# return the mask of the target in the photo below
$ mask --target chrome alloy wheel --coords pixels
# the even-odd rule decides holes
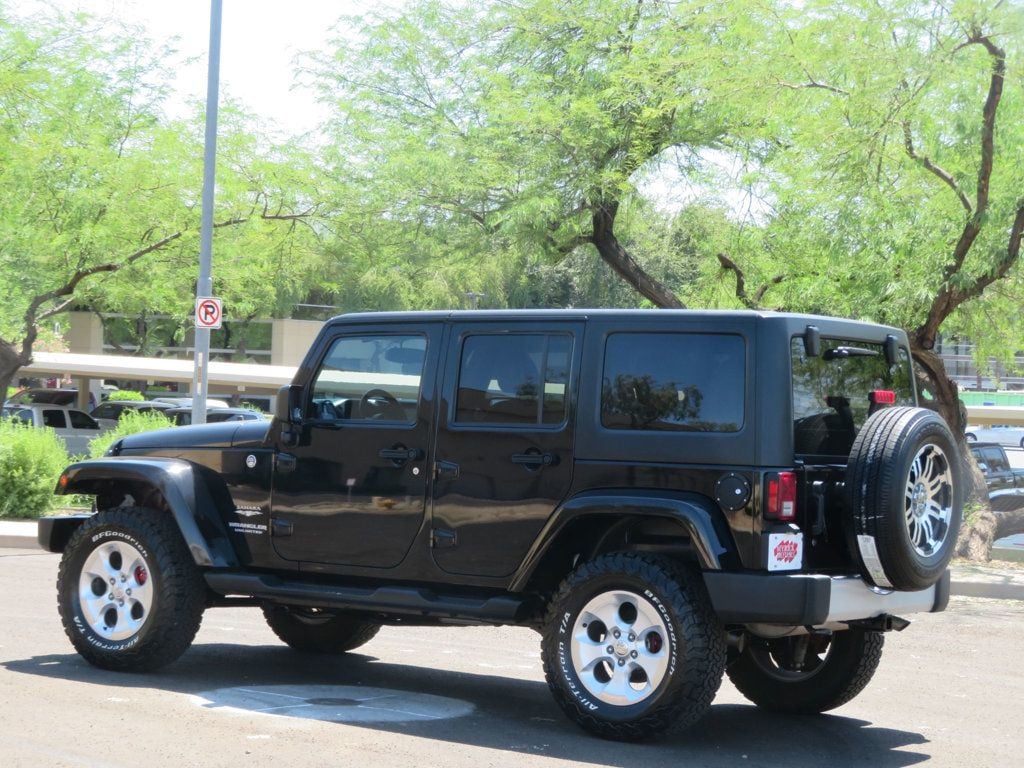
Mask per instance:
[[[85,560],[78,579],[78,592],[82,617],[97,635],[112,642],[130,638],[143,627],[151,611],[153,600],[153,590],[149,567],[140,551],[125,541],[109,541],[95,548]]]
[[[627,591],[610,591],[599,594],[589,601],[578,615],[572,631],[571,655],[575,673],[589,693],[604,703],[621,706],[637,704],[652,694],[664,680],[669,667],[670,651],[667,625],[655,606],[640,595]]]
[[[916,553],[926,558],[934,555],[943,544],[949,531],[953,510],[952,468],[946,454],[934,444],[926,444],[918,451],[910,467],[905,490],[905,504],[906,524],[911,543]]]

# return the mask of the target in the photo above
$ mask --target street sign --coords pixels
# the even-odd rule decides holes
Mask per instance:
[[[195,309],[195,324],[197,328],[217,329],[221,328],[223,312],[223,302],[220,298],[210,297],[197,297]]]

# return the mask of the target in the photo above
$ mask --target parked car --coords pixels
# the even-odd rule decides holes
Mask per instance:
[[[1000,511],[1010,511],[1024,506],[1024,469],[1012,468],[1004,448],[1000,444],[975,442],[971,444],[970,449],[981,470],[985,477],[993,510]]]
[[[62,552],[57,603],[67,637],[81,656],[100,668],[130,672],[152,671],[177,659],[191,645],[206,607],[260,605],[272,631],[299,652],[344,653],[369,642],[383,625],[514,625],[539,630],[544,673],[557,705],[579,726],[602,737],[634,741],[694,724],[707,711],[725,673],[744,696],[768,710],[806,714],[840,707],[862,691],[881,661],[884,632],[907,627],[906,617],[945,610],[963,499],[957,441],[937,413],[918,407],[908,339],[898,328],[824,317],[756,312],[572,311],[373,313],[341,316],[324,325],[291,384],[281,389],[274,418],[134,434],[113,442],[105,458],[73,464],[60,477],[58,493],[94,495],[97,514],[42,519],[37,533],[44,549]]]
[[[990,427],[968,426],[965,431],[965,437],[968,442],[989,442],[1007,446],[1024,448],[1024,427],[1005,425],[998,425]]]
[[[156,411],[165,412],[175,407],[168,403],[148,401],[106,401],[92,410],[90,415],[99,422],[102,428],[107,429],[115,427],[122,416],[128,412],[149,412]]]
[[[151,399],[155,402],[162,402],[170,404],[172,407],[185,408],[192,408],[193,399],[189,397],[161,396]],[[214,398],[206,398],[207,408],[225,408],[230,407],[229,403],[225,400]]]
[[[4,405],[24,405],[36,403],[73,407],[77,404],[78,390],[73,388],[29,388],[17,392],[5,401]],[[90,408],[95,406],[95,398],[90,392],[89,399]]]
[[[212,423],[232,421],[265,420],[266,415],[248,408],[215,407],[207,409],[206,422]],[[192,425],[192,407],[179,407],[166,410],[164,414],[179,426]]]
[[[34,403],[25,405],[4,406],[0,412],[3,417],[17,419],[40,428],[51,428],[63,440],[70,455],[87,454],[89,442],[103,431],[99,423],[89,415],[81,411],[61,406]]]

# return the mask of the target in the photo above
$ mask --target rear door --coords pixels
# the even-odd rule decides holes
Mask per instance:
[[[573,466],[573,423],[583,323],[554,321],[507,324],[485,322],[457,324],[450,335],[436,445],[432,514],[434,563],[449,573],[490,577],[506,576],[515,571],[553,510],[569,491]]]

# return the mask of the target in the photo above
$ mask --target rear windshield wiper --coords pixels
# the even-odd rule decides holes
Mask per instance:
[[[839,346],[827,349],[822,355],[823,359],[828,360],[861,356],[879,356],[879,351],[864,348],[845,346]]]

